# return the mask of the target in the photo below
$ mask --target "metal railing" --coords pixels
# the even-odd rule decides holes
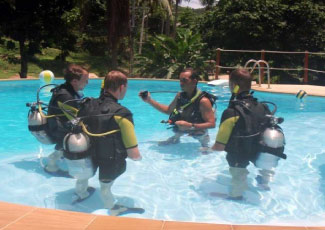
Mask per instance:
[[[251,69],[250,73],[252,73],[256,67],[257,65],[259,69],[259,87],[261,87],[262,77],[263,74],[261,72],[261,67],[260,63],[262,63],[266,65],[267,73],[267,79],[268,85],[268,89],[270,89],[270,70],[269,65],[266,61],[262,60],[259,60],[251,59],[247,61],[244,67],[245,68],[247,69],[247,67],[250,63],[254,63],[253,67]],[[264,71],[264,67],[262,67],[263,69]]]

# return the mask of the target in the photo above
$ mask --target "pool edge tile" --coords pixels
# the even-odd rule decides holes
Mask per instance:
[[[165,224],[163,230],[232,230],[232,226],[231,225],[223,224],[202,223],[194,222],[187,222],[169,221],[165,221]]]
[[[8,225],[0,230],[22,230],[20,229],[29,230],[59,230],[63,229],[72,230],[83,230],[97,217],[94,215],[85,213],[60,210],[41,208],[35,208],[27,214],[18,220]]]
[[[233,229],[234,230],[307,230],[307,228],[303,226],[278,226],[272,225],[274,226],[268,225],[232,225]]]
[[[161,230],[164,224],[164,220],[153,220],[138,218],[123,217],[105,216],[100,216],[98,215],[91,224],[89,224],[85,230],[98,230],[102,229],[117,230],[131,230],[129,229],[136,230]]]
[[[85,213],[34,207],[30,206],[9,203],[0,201],[0,230],[57,230],[61,229],[74,230],[99,230],[103,229],[118,230],[141,230],[213,230],[325,230],[325,226],[279,226],[257,225],[233,225],[209,223],[185,222],[157,220],[138,218],[122,217],[104,216]]]
[[[4,229],[8,226],[16,222],[21,218],[30,212],[31,212],[36,209],[35,207],[16,204],[0,201],[0,229]]]

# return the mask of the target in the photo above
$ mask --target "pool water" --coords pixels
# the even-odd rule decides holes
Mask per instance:
[[[236,202],[208,196],[213,191],[228,192],[230,178],[224,152],[216,152],[206,155],[201,155],[199,142],[189,136],[182,136],[181,143],[170,146],[158,146],[156,141],[165,140],[173,134],[161,120],[167,120],[167,115],[160,113],[141,100],[137,95],[140,90],[164,90],[179,91],[179,82],[160,81],[130,80],[126,97],[121,103],[133,112],[139,148],[144,158],[139,162],[128,160],[127,171],[117,179],[112,189],[119,203],[135,207],[140,207],[146,210],[143,214],[129,214],[125,216],[143,218],[200,222],[242,224],[325,225],[325,150],[324,145],[325,131],[325,98],[309,96],[300,101],[294,95],[254,92],[260,101],[271,101],[277,104],[278,108],[276,115],[284,117],[285,121],[282,125],[286,138],[286,148],[287,160],[280,160],[274,179],[270,186],[272,191],[260,191],[256,186],[255,177],[259,171],[249,164],[249,188],[245,194],[246,201]],[[0,188],[0,200],[15,203],[50,208],[101,214],[102,206],[99,190],[98,175],[90,179],[89,184],[97,189],[94,195],[83,202],[73,205],[74,180],[60,177],[53,177],[43,172],[42,166],[53,149],[53,146],[40,145],[29,132],[27,126],[27,117],[28,109],[25,104],[36,100],[36,92],[40,85],[39,81],[5,81],[0,83],[1,110],[0,115],[0,131],[2,138],[0,145],[0,173],[2,180]],[[217,118],[219,123],[222,112],[227,106],[230,94],[227,86],[212,87],[200,82],[199,87],[219,96]],[[84,92],[85,95],[95,97],[99,95],[100,80],[94,79],[89,84]],[[174,93],[156,93],[151,96],[162,104],[169,104],[174,97]],[[218,128],[209,130],[212,146]],[[41,94],[41,100],[48,101],[51,95],[44,90]],[[64,160],[60,164],[65,167]],[[63,81],[55,80],[59,84]]]

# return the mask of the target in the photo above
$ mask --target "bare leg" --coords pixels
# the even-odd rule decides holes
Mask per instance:
[[[175,135],[167,139],[168,140],[158,142],[158,145],[163,146],[163,145],[176,144],[180,142],[180,137],[184,134],[180,132],[176,132]]]
[[[75,189],[75,193],[80,197],[78,198],[83,199],[89,196],[90,195],[88,191],[87,192],[88,186],[88,179],[77,179]]]
[[[57,164],[58,160],[60,160],[60,159],[63,155],[63,151],[59,150],[56,150],[48,156],[48,163],[46,167],[44,168],[48,171],[51,172],[55,172],[59,170],[59,168]]]
[[[100,182],[101,192],[102,199],[104,203],[104,208],[111,209],[114,207],[115,203],[115,199],[111,191],[111,188],[114,182],[115,181],[110,181],[112,182],[106,183]]]
[[[247,188],[247,176],[249,173],[247,169],[245,168],[230,167],[229,170],[230,173],[232,177],[231,184],[231,189],[229,194],[230,198],[237,199],[241,199],[244,192]]]
[[[264,190],[270,190],[270,188],[268,184],[269,182],[273,181],[273,179],[275,172],[272,170],[262,169],[260,170],[259,171],[260,175],[257,176],[256,179],[259,187]]]

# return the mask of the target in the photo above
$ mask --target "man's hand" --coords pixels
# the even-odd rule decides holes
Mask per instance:
[[[180,131],[186,131],[191,129],[192,127],[192,123],[191,123],[181,120],[178,121],[177,122],[176,120],[175,125],[177,125]]]
[[[151,96],[150,92],[146,91],[140,91],[138,95],[139,95],[139,96],[143,101],[147,103],[151,100]]]
[[[217,151],[224,151],[225,149],[225,145],[217,142],[215,142],[213,146],[211,148],[212,150]]]

